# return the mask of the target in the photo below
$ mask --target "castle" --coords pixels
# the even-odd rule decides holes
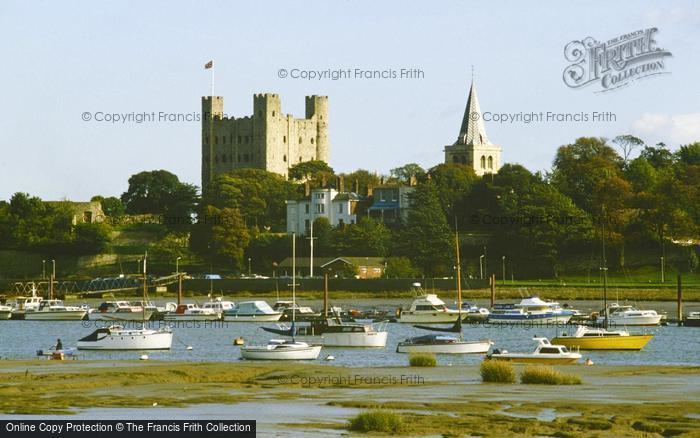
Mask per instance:
[[[486,134],[483,119],[478,100],[474,80],[471,85],[458,139],[454,144],[445,146],[445,163],[454,163],[465,164],[473,168],[476,174],[480,175],[497,173],[501,166],[501,147],[491,143]]]
[[[202,185],[203,189],[218,175],[240,168],[257,168],[280,174],[286,178],[290,167],[301,162],[315,160],[330,161],[330,146],[328,138],[328,98],[324,96],[305,96],[305,119],[298,119],[289,114],[282,115],[280,97],[276,94],[254,94],[253,103],[253,115],[240,118],[229,117],[224,114],[223,96],[202,96]]]

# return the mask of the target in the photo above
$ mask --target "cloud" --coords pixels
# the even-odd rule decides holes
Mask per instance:
[[[638,119],[633,122],[632,129],[634,134],[649,143],[663,142],[671,145],[692,143],[700,140],[700,113],[692,113],[672,115],[661,114],[645,113]]]

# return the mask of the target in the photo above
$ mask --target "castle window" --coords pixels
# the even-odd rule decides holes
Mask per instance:
[[[302,137],[299,137],[298,142],[300,144],[302,144]]]
[[[286,143],[287,141],[287,137],[285,136],[287,135],[283,136],[283,143]]]
[[[273,109],[272,114],[273,118],[276,114],[276,113]]]
[[[287,154],[283,155],[283,162],[287,162],[287,158],[286,155]]]
[[[314,144],[314,139],[313,136],[310,140],[311,144]]]
[[[302,158],[300,155],[299,160],[300,164],[302,162]]]
[[[222,144],[225,144],[226,142],[226,136],[224,136],[226,135],[222,136]]]
[[[486,157],[484,156],[482,156],[480,161],[481,167],[482,169],[486,167]]]
[[[488,165],[489,169],[493,169],[493,158],[494,157],[490,156],[488,158]]]

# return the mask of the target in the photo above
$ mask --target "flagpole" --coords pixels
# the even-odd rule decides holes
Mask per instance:
[[[214,93],[214,66],[212,62],[211,73],[211,95],[213,99]]]

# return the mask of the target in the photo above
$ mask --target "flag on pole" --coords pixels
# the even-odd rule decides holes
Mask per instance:
[[[209,69],[213,68],[213,60],[210,60],[210,61],[206,63],[204,67],[205,69]]]

